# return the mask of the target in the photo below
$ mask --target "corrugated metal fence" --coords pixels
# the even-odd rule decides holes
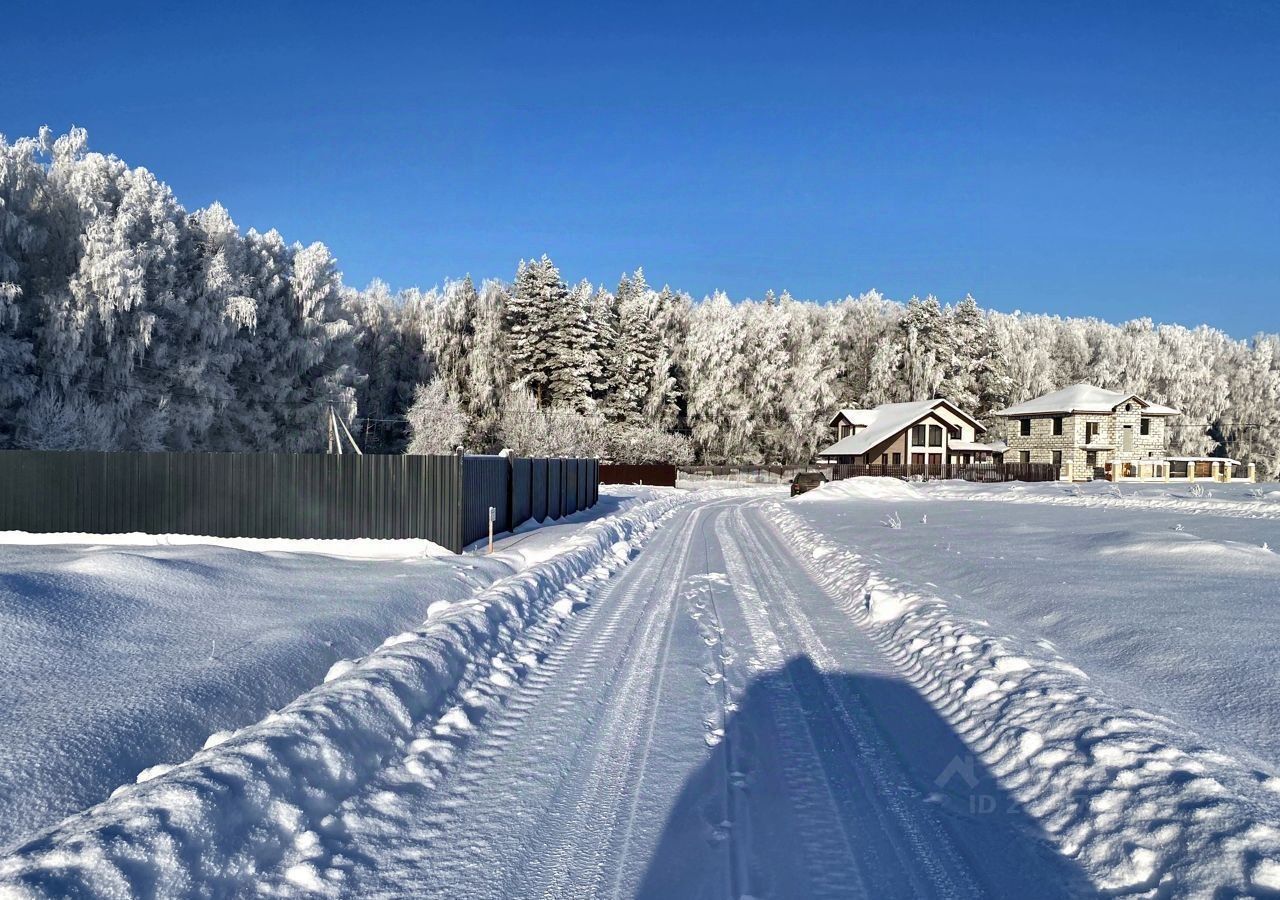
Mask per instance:
[[[472,456],[65,452],[0,450],[0,529],[34,532],[173,533],[228,537],[342,538],[425,538],[455,551],[488,534],[488,507],[496,509],[495,531],[506,531],[529,519],[557,518],[594,504],[598,498],[599,464],[594,460],[527,459],[493,456]],[[572,469],[573,480],[547,478],[547,472]]]

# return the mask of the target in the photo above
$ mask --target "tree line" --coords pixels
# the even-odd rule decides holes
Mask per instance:
[[[806,461],[831,438],[824,424],[837,408],[944,395],[993,425],[992,410],[1078,381],[1131,391],[1185,411],[1173,428],[1175,451],[1226,453],[1275,473],[1280,455],[1280,335],[1237,340],[1214,328],[990,312],[968,297],[946,306],[933,297],[895,302],[874,291],[829,302],[804,301],[785,293],[732,302],[723,292],[698,300],[670,287],[654,288],[639,268],[610,286],[568,281],[547,256],[522,261],[511,280],[461,278],[431,289],[394,291],[378,280],[361,290],[345,284],[326,246],[290,244],[277,232],[241,231],[220,204],[189,213],[151,172],[89,149],[83,129],[55,137],[45,128],[37,137],[0,142],[0,447],[320,452],[332,409],[371,452],[494,451],[503,447],[530,454],[593,454],[628,462],[791,463]]]

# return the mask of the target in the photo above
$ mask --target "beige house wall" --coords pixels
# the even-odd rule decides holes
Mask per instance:
[[[1054,450],[1062,451],[1062,467],[1059,477],[1065,477],[1069,469],[1075,479],[1089,477],[1090,471],[1087,465],[1088,451],[1095,450],[1096,464],[1100,469],[1110,463],[1132,462],[1167,455],[1168,416],[1148,416],[1149,434],[1141,435],[1142,411],[1136,402],[1132,410],[1121,409],[1110,413],[1079,413],[1063,416],[1062,435],[1053,435],[1054,416],[1050,415],[1011,418],[1007,420],[1006,441],[1009,446],[1005,461],[1019,462],[1022,450],[1030,453],[1030,462],[1052,463]],[[1086,427],[1089,422],[1098,422],[1098,434],[1090,444],[1085,443]],[[1031,418],[1031,435],[1021,435],[1021,418]],[[1126,425],[1130,430],[1131,446],[1126,450],[1124,446]]]

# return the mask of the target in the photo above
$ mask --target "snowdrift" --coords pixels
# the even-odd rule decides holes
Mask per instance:
[[[856,477],[827,483],[810,492],[800,495],[791,502],[806,503],[849,499],[910,501],[927,499],[917,485],[894,478],[882,477]]]

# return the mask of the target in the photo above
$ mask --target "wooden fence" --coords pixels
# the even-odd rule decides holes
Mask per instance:
[[[1013,481],[1035,482],[1059,480],[1059,468],[1051,463],[1006,463],[1002,464],[978,464],[956,465],[947,464],[915,465],[846,464],[833,466],[832,479],[837,480],[855,477],[875,476],[908,479],[960,479],[973,482],[991,483]]]
[[[426,538],[455,552],[488,534],[488,508],[496,508],[495,532],[508,531],[525,520],[555,518],[592,506],[598,500],[599,464],[588,459],[524,459],[495,456],[352,455],[199,453],[69,452],[0,450],[0,529],[48,533],[62,532],[180,534],[226,537],[341,538]]]

